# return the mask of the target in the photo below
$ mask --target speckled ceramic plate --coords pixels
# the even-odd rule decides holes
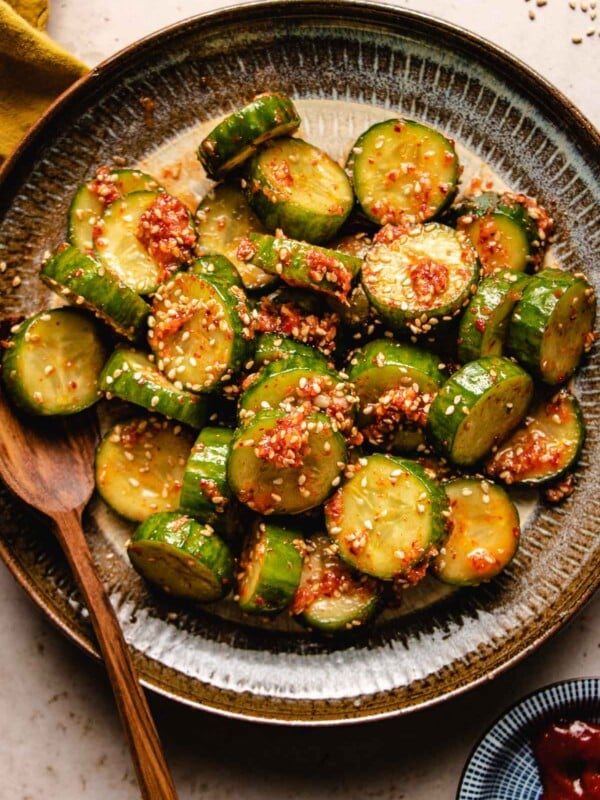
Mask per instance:
[[[557,220],[556,258],[565,268],[585,270],[597,284],[600,276],[597,254],[600,241],[598,135],[563,97],[512,58],[464,32],[418,14],[369,3],[301,2],[250,5],[189,20],[136,44],[89,75],[58,101],[3,169],[0,214],[0,259],[8,264],[0,279],[0,305],[3,316],[37,310],[49,300],[36,275],[43,253],[62,242],[66,210],[75,188],[99,165],[117,160],[148,163],[192,202],[205,185],[190,148],[210,121],[247,101],[256,92],[274,88],[293,95],[304,118],[304,136],[339,155],[370,122],[399,112],[444,130],[459,142],[470,169],[538,197]],[[412,592],[398,614],[386,616],[351,639],[327,642],[284,624],[271,629],[239,619],[230,605],[194,609],[175,607],[150,593],[129,567],[122,553],[127,530],[96,501],[85,518],[89,541],[146,686],[189,704],[234,716],[280,722],[317,724],[371,719],[410,711],[442,700],[490,678],[527,654],[555,631],[588,599],[598,583],[600,475],[598,412],[594,405],[600,378],[596,354],[579,373],[576,386],[590,427],[575,494],[557,508],[536,505],[532,497],[520,552],[508,571],[490,585],[448,594],[429,583]],[[95,651],[90,626],[63,559],[49,532],[21,505],[2,492],[0,550],[10,569],[48,616],[89,652]],[[11,283],[17,272],[23,281],[16,289]]]
[[[549,724],[579,720],[596,724],[600,723],[600,678],[583,678],[562,682],[545,687],[522,699],[502,715],[483,736],[476,746],[465,767],[457,795],[457,800],[538,800],[543,792],[532,744],[537,734]]]

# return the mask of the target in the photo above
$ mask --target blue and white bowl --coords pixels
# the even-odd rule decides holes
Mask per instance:
[[[540,727],[564,719],[570,720],[579,719],[600,723],[600,678],[582,678],[557,683],[541,689],[521,700],[502,715],[488,730],[479,741],[466,764],[458,790],[457,800],[539,800],[543,792],[532,748],[532,741]]]

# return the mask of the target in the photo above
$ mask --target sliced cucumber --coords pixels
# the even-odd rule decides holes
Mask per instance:
[[[147,318],[150,310],[149,306],[140,296],[124,285],[114,276],[92,258],[82,253],[75,247],[69,246],[58,249],[56,253],[43,264],[40,274],[42,281],[66,300],[73,304],[86,307],[108,324],[119,334],[133,341],[140,339],[145,335]]]
[[[486,463],[486,473],[508,484],[538,485],[558,478],[574,465],[580,454],[585,436],[585,426],[580,406],[575,396],[564,390],[551,397],[545,396],[539,399],[529,412],[523,424],[506,440]]]
[[[15,404],[28,413],[38,415],[64,415],[76,413],[94,404],[100,398],[99,376],[108,354],[97,323],[93,317],[85,312],[70,308],[58,308],[33,315],[20,324],[10,338],[2,360],[2,377],[7,391]]]
[[[242,319],[250,321],[245,308],[243,291],[235,287],[224,286],[220,281],[189,272],[179,272],[159,289],[154,298],[148,338],[150,346],[157,359],[157,365],[176,386],[198,392],[210,392],[220,384],[226,383],[244,361],[246,353],[246,339],[250,334]]]
[[[546,269],[532,276],[513,312],[508,330],[507,349],[518,359],[520,363],[547,384],[554,385],[565,382],[575,370],[583,354],[591,345],[594,339],[593,327],[596,309],[596,296],[593,288],[582,274],[577,275],[557,269]]]
[[[479,263],[475,249],[466,235],[437,222],[404,230],[390,241],[378,241],[368,250],[362,270],[362,283],[369,299],[383,321],[391,328],[398,331],[408,328],[415,335],[431,332],[434,326],[457,315],[468,302],[476,286],[479,274]]]
[[[296,356],[311,360],[315,360],[324,367],[329,364],[321,352],[309,345],[305,345],[281,334],[269,333],[260,333],[255,338],[254,365],[259,368],[277,360],[282,360]]]
[[[231,491],[227,482],[226,467],[234,431],[227,428],[206,427],[198,435],[186,464],[180,500],[180,510],[190,514],[203,523],[208,523],[217,531],[225,530],[229,521],[227,513],[231,505]]]
[[[468,363],[452,375],[437,394],[430,407],[428,419],[428,429],[438,447],[454,464],[467,467],[475,464],[486,456],[518,426],[525,416],[533,395],[533,380],[521,367],[506,358],[495,356],[489,356]]]
[[[337,556],[336,547],[328,536],[319,534],[307,541],[301,580],[292,605],[292,613],[301,616],[301,620],[311,628],[327,633],[332,633],[343,630],[351,630],[370,620],[378,609],[381,592],[379,583],[369,576],[354,572]]]
[[[240,243],[252,232],[263,233],[264,229],[261,222],[251,208],[242,190],[227,184],[221,184],[216,187],[202,200],[197,209],[195,219],[198,238],[197,251],[199,255],[221,254],[230,260],[237,270],[245,288],[253,290],[262,288],[276,282],[276,277],[268,274],[262,270],[238,257],[237,252]]]
[[[459,162],[452,141],[424,124],[402,119],[391,119],[376,124],[363,133],[352,148],[346,166],[351,176],[358,201],[366,216],[376,224],[424,222],[434,217],[449,205],[456,193],[459,176]]]
[[[237,254],[243,253],[244,258],[268,273],[278,276],[289,285],[318,292],[344,302],[350,290],[352,281],[361,268],[362,261],[356,257],[286,238],[275,237],[265,234],[250,234],[249,238],[241,244]]]
[[[250,203],[269,232],[274,233],[281,228],[287,238],[322,244],[335,236],[352,210],[354,199],[351,185],[343,169],[323,151],[299,139],[281,138],[268,143],[258,151],[248,165],[247,194]]]
[[[437,552],[437,547],[445,532],[446,497],[443,490],[428,477],[422,467],[415,462],[381,454],[374,454],[365,459],[365,465],[346,483],[342,486],[325,506],[326,525],[329,535],[338,546],[340,556],[358,570],[379,579],[415,583],[423,577],[428,562]]]
[[[306,404],[314,411],[322,411],[329,417],[335,429],[346,433],[352,428],[357,398],[348,382],[341,379],[338,374],[311,357],[296,356],[279,361],[275,361],[262,369],[257,378],[241,396],[238,405],[240,419],[246,421],[254,414],[264,409],[284,408],[288,410],[296,406]]]
[[[205,255],[194,260],[188,270],[195,274],[206,276],[212,283],[216,282],[223,287],[227,289],[234,287],[243,288],[243,284],[237,270],[230,260],[224,256],[218,255]]]
[[[301,534],[273,525],[258,521],[255,525],[244,546],[240,560],[237,589],[240,607],[244,612],[260,614],[276,614],[288,607],[293,599],[299,584],[302,572],[304,541]]]
[[[328,302],[333,310],[339,315],[342,323],[350,329],[366,329],[372,320],[373,310],[364,289],[360,283],[351,288],[345,302],[341,302],[333,298],[328,298]],[[328,245],[330,249],[360,258],[363,262],[369,248],[372,244],[372,240],[364,231],[355,234],[347,235],[335,240]]]
[[[97,449],[95,467],[96,487],[103,500],[117,513],[130,520],[140,522],[159,511],[175,511],[178,507],[185,467],[193,442],[193,434],[178,424],[162,419],[144,416],[116,425],[106,433]]]
[[[433,572],[442,582],[454,585],[475,586],[496,576],[512,559],[517,549],[520,535],[520,524],[517,509],[502,488],[484,480],[462,478],[446,483],[444,487],[450,502],[450,533],[443,547],[432,563]]]
[[[116,200],[106,208],[94,239],[96,255],[106,268],[118,277],[122,283],[139,294],[150,294],[180,266],[191,262],[193,246],[196,240],[190,213],[180,201],[166,193],[137,191]]]
[[[440,368],[439,359],[435,354],[412,345],[395,342],[388,339],[378,339],[353,352],[350,362],[349,379],[354,386],[359,399],[358,426],[371,444],[405,452],[413,451],[425,441],[423,432],[429,407],[435,395],[446,379],[446,373]]]
[[[256,333],[275,333],[290,337],[295,341],[315,347],[326,356],[330,356],[335,349],[339,323],[339,318],[336,313],[326,309],[315,294],[290,289],[286,289],[261,298],[259,306],[252,312],[252,327]]]
[[[346,448],[343,437],[335,431],[328,417],[322,414],[309,414],[306,409],[297,409],[291,412],[265,410],[257,414],[236,432],[227,466],[228,482],[239,500],[258,513],[296,514],[318,506],[325,500],[337,484],[346,462]]]
[[[115,351],[106,364],[100,377],[100,388],[111,396],[115,396],[151,411],[156,412],[189,425],[195,428],[201,428],[204,424],[207,414],[206,398],[177,388],[164,375],[150,359],[146,353],[128,348],[120,347]]]
[[[69,243],[86,253],[94,252],[94,229],[99,222],[106,205],[128,193],[138,191],[159,191],[163,189],[153,177],[135,169],[112,169],[105,166],[98,169],[93,179],[79,187],[73,198],[68,212],[67,235]]]
[[[232,586],[234,561],[228,546],[210,528],[189,517],[176,512],[159,512],[146,519],[136,530],[127,546],[127,551],[133,567],[147,580],[171,596],[201,602],[212,602],[228,594]]]
[[[290,98],[278,93],[264,93],[256,96],[251,103],[228,116],[212,130],[210,134],[200,143],[197,154],[208,175],[215,178],[220,177],[241,164],[253,154],[260,143],[272,138],[293,133],[300,125],[300,118]]]
[[[458,344],[458,356],[463,363],[485,356],[503,354],[510,318],[516,304],[521,298],[530,277],[512,272],[503,272],[486,277],[479,285],[475,294],[463,314],[460,322]]]
[[[479,195],[466,197],[452,214],[457,227],[467,233],[477,250],[485,275],[490,275],[506,269],[519,272],[538,266],[541,262],[552,223],[545,209],[538,205],[536,201],[522,194],[485,192]]]

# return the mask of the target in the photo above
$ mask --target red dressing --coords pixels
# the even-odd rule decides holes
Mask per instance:
[[[534,744],[534,751],[540,773],[543,789],[542,800],[600,800],[600,725],[577,721],[567,723],[553,724],[544,730]]]

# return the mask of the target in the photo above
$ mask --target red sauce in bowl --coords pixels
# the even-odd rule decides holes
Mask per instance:
[[[600,800],[600,725],[579,721],[553,724],[543,730],[534,745],[534,752],[539,768],[543,789],[542,800]]]

